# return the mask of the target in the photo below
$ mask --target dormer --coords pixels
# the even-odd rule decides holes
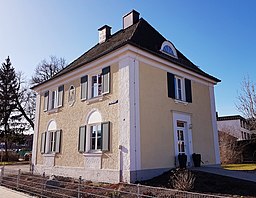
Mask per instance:
[[[104,42],[109,38],[110,38],[111,34],[111,27],[107,25],[106,25],[102,26],[102,27],[98,29],[99,33],[99,43],[103,43]]]

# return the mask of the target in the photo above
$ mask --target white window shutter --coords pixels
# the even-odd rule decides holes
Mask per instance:
[[[62,85],[58,87],[58,102],[57,106],[59,107],[63,106],[63,102],[64,92],[64,85]]]
[[[43,132],[41,135],[41,147],[40,151],[41,153],[45,153],[46,145],[46,132]]]
[[[81,79],[81,99],[86,99],[84,100],[88,99],[88,76],[86,75],[87,76],[83,76]]]
[[[79,127],[79,135],[78,150],[80,152],[85,152],[86,140],[86,126],[83,126]]]
[[[105,122],[101,124],[102,136],[102,151],[109,151],[110,149],[110,122]]]
[[[102,91],[103,90],[102,92],[103,94],[110,93],[110,66],[103,68],[102,71],[102,77],[103,87]]]
[[[55,132],[55,148],[54,149],[55,153],[60,153],[61,141],[61,132],[63,131],[59,130]]]

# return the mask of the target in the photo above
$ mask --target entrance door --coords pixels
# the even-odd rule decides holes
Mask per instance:
[[[190,166],[191,164],[191,156],[193,151],[192,150],[192,139],[191,122],[190,115],[186,114],[178,113],[174,113],[173,117],[174,133],[174,142],[176,162],[176,167],[178,163],[178,161],[177,156],[180,154],[186,154],[187,156],[187,166]]]
[[[176,135],[177,140],[176,147],[177,145],[178,154],[186,154],[188,157],[189,152],[188,151],[189,147],[188,149],[187,145],[188,147],[187,142],[188,137],[187,139],[186,125],[188,125],[185,122],[177,120],[177,126]]]

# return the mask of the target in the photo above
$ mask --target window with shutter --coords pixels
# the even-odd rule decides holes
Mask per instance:
[[[78,150],[80,152],[85,152],[86,148],[85,145],[86,147],[86,126],[83,126],[79,127],[79,135]]]
[[[84,100],[89,99],[87,98],[88,94],[88,76],[86,75],[87,76],[83,76],[81,79],[81,99]]]
[[[89,125],[88,126],[88,130],[86,130],[86,126],[81,126],[79,129],[78,152],[86,152],[86,144],[89,143],[87,152],[88,151],[90,150],[90,152],[98,151],[102,150],[103,151],[109,151],[110,149],[110,122],[105,122],[101,123],[97,123]],[[87,131],[89,139],[86,142],[86,135],[87,137],[86,131]]]
[[[49,101],[49,91],[48,91],[44,93],[44,111],[48,111]]]
[[[58,87],[58,98],[57,96],[58,100],[57,103],[58,101],[57,107],[59,107],[63,106],[63,102],[64,92],[64,85],[62,85]]]
[[[178,100],[176,101],[183,101],[187,102],[192,103],[192,95],[191,80],[177,76],[171,73],[167,72],[167,85],[168,91],[167,89],[168,97]]]

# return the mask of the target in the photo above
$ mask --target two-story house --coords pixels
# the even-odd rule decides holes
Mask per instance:
[[[49,80],[37,85],[33,88],[37,93],[37,99],[35,129],[32,161],[37,171],[67,176],[77,177],[81,176],[87,180],[111,182],[144,180],[160,174],[169,169],[178,166],[177,155],[185,153],[188,157],[188,166],[193,166],[191,155],[195,153],[200,153],[205,165],[216,164],[220,163],[217,126],[215,112],[214,87],[220,80],[204,72],[183,55],[169,40],[164,37],[146,21],[139,17],[139,13],[133,10],[123,17],[123,28],[114,34],[111,33],[111,27],[105,25],[99,29],[99,42],[86,52]]]

